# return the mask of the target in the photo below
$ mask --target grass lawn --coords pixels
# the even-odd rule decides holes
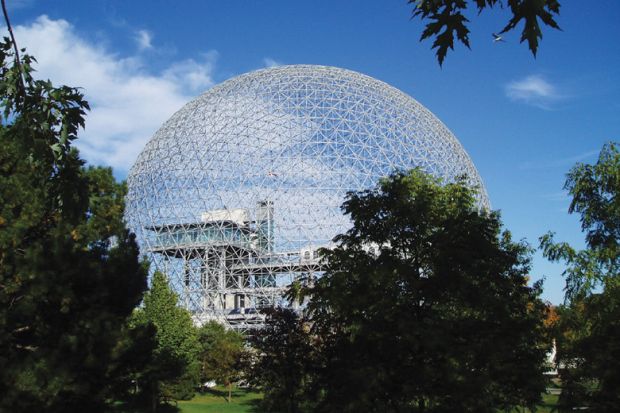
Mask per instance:
[[[247,413],[259,413],[256,409],[256,403],[260,400],[261,396],[259,393],[237,388],[233,388],[231,404],[226,402],[227,390],[222,387],[217,387],[203,394],[197,394],[192,400],[186,401],[179,401],[177,407],[181,413]]]
[[[538,411],[538,412],[545,413],[554,411],[558,401],[559,395],[547,394],[543,394],[543,400]]]
[[[232,402],[227,404],[226,400],[227,392],[225,388],[219,386],[203,394],[197,394],[192,400],[186,401],[179,401],[167,406],[161,406],[157,411],[161,413],[262,413],[257,407],[257,402],[263,397],[260,393],[243,389],[234,388]],[[554,411],[558,399],[558,395],[547,394],[543,394],[543,400],[536,411],[538,413],[550,413]],[[515,409],[510,413],[530,413],[529,409]],[[128,413],[131,411],[120,409],[115,409],[113,413]]]
[[[559,396],[551,394],[544,393],[542,396],[542,402],[537,406],[536,413],[548,413],[557,412],[555,410]],[[524,408],[512,409],[510,413],[532,413],[529,409]]]

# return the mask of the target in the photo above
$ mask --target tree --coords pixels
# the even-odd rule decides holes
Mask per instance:
[[[553,330],[555,335],[558,351],[556,357],[559,372],[562,383],[562,392],[559,399],[558,406],[560,412],[567,412],[585,408],[589,411],[602,412],[614,411],[620,403],[620,376],[618,372],[620,365],[618,356],[620,351],[620,288],[616,285],[610,285],[601,292],[574,300],[568,305],[561,306],[559,310],[559,318]]]
[[[141,387],[141,383],[147,383],[147,378],[153,364],[155,350],[157,345],[155,336],[157,332],[152,324],[135,324],[130,317],[122,331],[120,337],[113,349],[111,360],[107,363],[108,379],[105,384],[107,399],[115,403],[119,402],[128,407],[142,407],[145,403],[144,397],[147,395]]]
[[[88,105],[79,90],[65,86],[55,87],[48,81],[34,80],[31,74],[34,59],[26,55],[19,61],[12,49],[14,44],[5,38],[0,44],[0,98],[2,109],[0,130],[0,292],[0,411],[44,410],[48,411],[101,410],[117,371],[109,368],[118,354],[115,350],[122,339],[127,318],[140,301],[146,285],[146,267],[140,262],[137,244],[122,222],[124,185],[116,182],[109,169],[86,168],[72,144],[83,122]]]
[[[346,233],[335,238],[336,248],[322,251],[327,268],[325,274],[304,292],[310,297],[308,308],[312,318],[314,333],[321,339],[324,364],[317,370],[315,380],[321,387],[318,411],[336,412],[490,412],[519,405],[534,406],[545,386],[543,375],[545,355],[550,345],[546,339],[543,324],[546,308],[539,298],[542,286],[527,287],[530,250],[525,244],[513,242],[508,232],[502,232],[499,214],[479,209],[474,192],[462,181],[446,184],[418,170],[408,173],[398,173],[382,181],[377,188],[349,194],[342,208],[352,219],[353,227]]]
[[[550,27],[561,30],[554,17],[559,14],[560,6],[559,0],[505,0],[476,0],[472,1],[462,0],[408,0],[408,4],[414,4],[413,17],[418,17],[423,21],[428,21],[421,36],[421,41],[430,38],[435,38],[432,48],[437,50],[436,55],[441,66],[449,49],[453,49],[455,38],[470,49],[469,35],[470,31],[468,27],[469,19],[465,16],[468,6],[475,7],[479,15],[486,9],[498,6],[503,9],[506,4],[511,14],[507,24],[494,35],[496,41],[501,41],[501,35],[515,29],[523,20],[523,29],[521,35],[520,42],[527,41],[529,48],[534,56],[536,56],[539,41],[542,37],[542,31],[538,20]]]
[[[566,280],[566,297],[568,301],[572,299],[590,294],[595,287],[601,286],[610,281],[616,282],[620,271],[620,154],[617,143],[609,143],[603,146],[596,165],[591,165],[580,163],[573,167],[568,174],[564,187],[572,197],[568,212],[581,214],[581,226],[586,235],[587,249],[577,250],[564,242],[555,243],[554,233],[548,233],[540,238],[541,247],[545,256],[551,261],[567,263],[567,267],[564,273]]]
[[[560,398],[560,407],[568,412],[575,407],[587,407],[592,411],[611,411],[620,404],[620,367],[618,363],[620,348],[620,259],[620,153],[617,143],[609,143],[603,146],[596,165],[579,163],[570,170],[564,187],[573,196],[568,212],[580,214],[581,226],[586,235],[586,249],[577,250],[565,242],[555,242],[553,232],[540,238],[543,253],[550,261],[565,262],[566,291],[565,300],[567,305],[563,307],[556,333],[558,344],[558,363],[564,367],[561,375],[564,389]]]
[[[273,411],[291,413],[296,413],[302,411],[308,399],[313,399],[309,392],[312,388],[312,373],[316,368],[319,344],[314,339],[310,332],[310,324],[296,312],[290,309],[280,308],[266,309],[265,327],[257,331],[250,337],[249,341],[251,348],[248,364],[248,375],[252,384],[256,387],[261,389],[264,395],[262,406],[266,411]]]
[[[239,378],[241,370],[241,361],[244,351],[244,340],[242,335],[235,331],[226,329],[224,326],[214,321],[211,321],[202,326],[199,330],[198,334],[200,347],[201,381],[204,383],[210,380],[214,380],[225,385],[228,389],[228,395],[227,400],[230,404],[232,397],[232,383]]]
[[[151,363],[147,370],[141,373],[142,386],[149,397],[152,410],[155,411],[160,400],[177,399],[187,399],[191,398],[198,383],[198,366],[197,362],[198,346],[196,331],[189,312],[177,305],[178,295],[169,286],[167,278],[163,273],[156,271],[152,276],[150,288],[144,296],[143,307],[135,311],[133,325],[151,325],[155,327],[155,347]]]

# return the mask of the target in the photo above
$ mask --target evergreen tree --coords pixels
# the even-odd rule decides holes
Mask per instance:
[[[155,329],[155,347],[152,360],[148,368],[141,373],[139,384],[147,395],[154,412],[161,400],[178,399],[188,399],[192,397],[198,384],[199,365],[198,360],[198,344],[196,331],[188,311],[178,306],[178,296],[169,286],[167,278],[163,273],[156,271],[151,279],[151,286],[144,297],[143,307],[135,311],[133,325],[152,325]]]
[[[65,86],[55,87],[48,81],[34,80],[31,75],[33,59],[25,54],[20,62],[12,51],[13,43],[6,38],[0,45],[0,99],[2,110],[0,129],[0,303],[0,411],[96,411],[102,407],[116,372],[108,368],[118,354],[115,350],[123,338],[126,319],[140,301],[146,285],[146,267],[140,263],[138,249],[133,236],[126,231],[122,220],[125,186],[116,182],[109,169],[95,168],[86,169],[72,143],[76,139],[79,128],[84,126],[84,116],[88,106],[79,90]]]

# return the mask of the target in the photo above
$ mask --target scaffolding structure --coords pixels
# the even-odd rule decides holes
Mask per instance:
[[[283,301],[282,292],[295,278],[320,276],[322,269],[316,250],[330,246],[332,238],[350,227],[349,219],[339,210],[347,192],[371,188],[383,177],[395,171],[417,167],[449,182],[465,174],[471,185],[477,187],[480,208],[489,208],[489,202],[481,179],[465,150],[451,133],[432,113],[406,94],[380,81],[352,71],[324,66],[296,65],[265,69],[235,77],[217,86],[190,102],[168,120],[146,145],[129,173],[126,218],[130,229],[136,233],[143,252],[147,253],[157,269],[166,273],[182,304],[191,311],[197,324],[215,319],[242,331],[263,324],[260,307],[295,304]]]
[[[182,291],[183,305],[192,311],[195,321],[200,324],[212,320],[229,324],[233,328],[244,330],[263,324],[263,317],[260,308],[278,305],[285,287],[277,282],[283,274],[295,279],[302,274],[311,274],[320,270],[318,250],[306,249],[300,251],[274,252],[273,205],[268,201],[259,201],[255,211],[255,219],[251,221],[249,211],[242,209],[209,211],[202,214],[201,222],[148,227],[144,228],[156,234],[153,242],[147,249],[148,253],[160,255],[164,273],[178,273],[178,269],[171,271],[174,260],[182,269]]]

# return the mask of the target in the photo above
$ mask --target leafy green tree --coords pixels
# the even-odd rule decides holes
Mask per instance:
[[[342,208],[351,217],[353,226],[347,233],[336,237],[337,247],[323,251],[327,271],[304,292],[310,296],[308,309],[312,317],[314,333],[320,338],[324,362],[319,368],[314,379],[321,387],[318,412],[491,412],[516,406],[534,406],[545,387],[543,374],[546,351],[550,347],[543,326],[546,308],[539,298],[542,286],[527,287],[527,275],[530,263],[530,250],[526,244],[513,242],[508,232],[502,232],[498,213],[479,210],[473,191],[462,181],[446,184],[417,170],[398,174],[382,181],[377,188],[349,195]]]
[[[278,308],[266,310],[266,324],[264,328],[257,331],[251,335],[249,341],[251,348],[249,352],[248,369],[248,376],[253,386],[261,389],[264,395],[262,402],[262,408],[268,411],[295,413],[302,411],[309,405],[308,400],[313,398],[311,392],[313,388],[312,379],[320,353],[316,351],[320,347],[310,332],[310,324],[296,312],[290,309]]]
[[[594,288],[599,287],[610,281],[616,282],[620,271],[620,153],[617,143],[610,142],[603,147],[596,164],[592,165],[580,163],[573,167],[568,174],[564,187],[572,197],[568,212],[581,214],[581,226],[586,235],[587,249],[577,250],[565,242],[555,242],[553,233],[548,233],[541,238],[541,247],[545,256],[552,261],[565,262],[567,266],[564,275],[566,279],[566,300],[587,296]]]
[[[620,376],[618,372],[620,361],[618,357],[620,350],[620,289],[618,285],[609,284],[602,293],[598,293],[574,300],[568,305],[560,307],[558,323],[554,328],[558,352],[556,356],[559,366],[560,377],[562,381],[562,392],[559,399],[558,406],[560,412],[567,412],[585,408],[589,411],[602,412],[614,411],[620,403]]]
[[[240,378],[241,370],[241,362],[244,352],[244,340],[242,335],[236,331],[230,330],[215,321],[211,321],[202,326],[199,330],[198,335],[200,346],[201,380],[204,383],[210,380],[214,380],[225,385],[228,389],[228,395],[227,400],[229,404],[232,399],[232,385],[234,381]]]
[[[560,315],[560,321],[556,331],[558,346],[558,363],[564,367],[561,375],[564,389],[560,398],[561,409],[568,411],[576,407],[587,407],[591,411],[613,411],[620,403],[620,369],[618,363],[620,352],[620,251],[620,153],[617,143],[610,142],[603,147],[595,165],[579,163],[567,175],[565,186],[573,198],[568,213],[578,213],[581,217],[581,226],[586,235],[586,249],[578,250],[564,242],[556,242],[551,232],[541,238],[541,249],[549,260],[566,263],[566,305]]]
[[[140,262],[138,249],[133,236],[127,232],[122,221],[124,185],[116,182],[108,168],[83,168],[83,162],[72,145],[83,122],[88,105],[79,90],[65,86],[55,87],[48,81],[35,80],[31,75],[33,59],[25,54],[19,62],[12,50],[13,43],[6,38],[0,45],[0,100],[2,108],[0,127],[0,277],[0,411],[73,411],[78,408],[89,411],[101,410],[117,372],[109,367],[115,363],[119,341],[124,339],[126,320],[140,300],[146,285],[146,267]]]
[[[153,325],[156,331],[155,338],[156,345],[151,363],[147,370],[141,373],[141,385],[148,396],[153,412],[161,400],[176,399],[188,399],[193,397],[195,389],[198,384],[198,344],[196,331],[188,311],[178,306],[178,296],[169,286],[167,278],[163,273],[156,271],[151,280],[151,287],[144,296],[143,307],[135,311],[134,318],[134,325]]]
[[[471,1],[463,0],[408,0],[408,3],[414,6],[413,17],[418,17],[423,21],[428,21],[421,36],[421,41],[430,38],[435,38],[432,48],[437,50],[436,55],[441,66],[449,49],[454,49],[455,38],[469,49],[470,47],[469,35],[470,31],[468,27],[469,20],[466,16],[468,8],[476,8],[478,15],[485,10],[499,6],[502,10],[506,6],[510,13],[509,19],[504,27],[492,34],[496,41],[503,41],[500,36],[514,29],[523,21],[523,27],[520,42],[527,41],[528,46],[535,57],[538,49],[539,41],[543,36],[539,21],[552,28],[561,30],[555,19],[560,12],[560,2],[556,0],[475,0]]]

